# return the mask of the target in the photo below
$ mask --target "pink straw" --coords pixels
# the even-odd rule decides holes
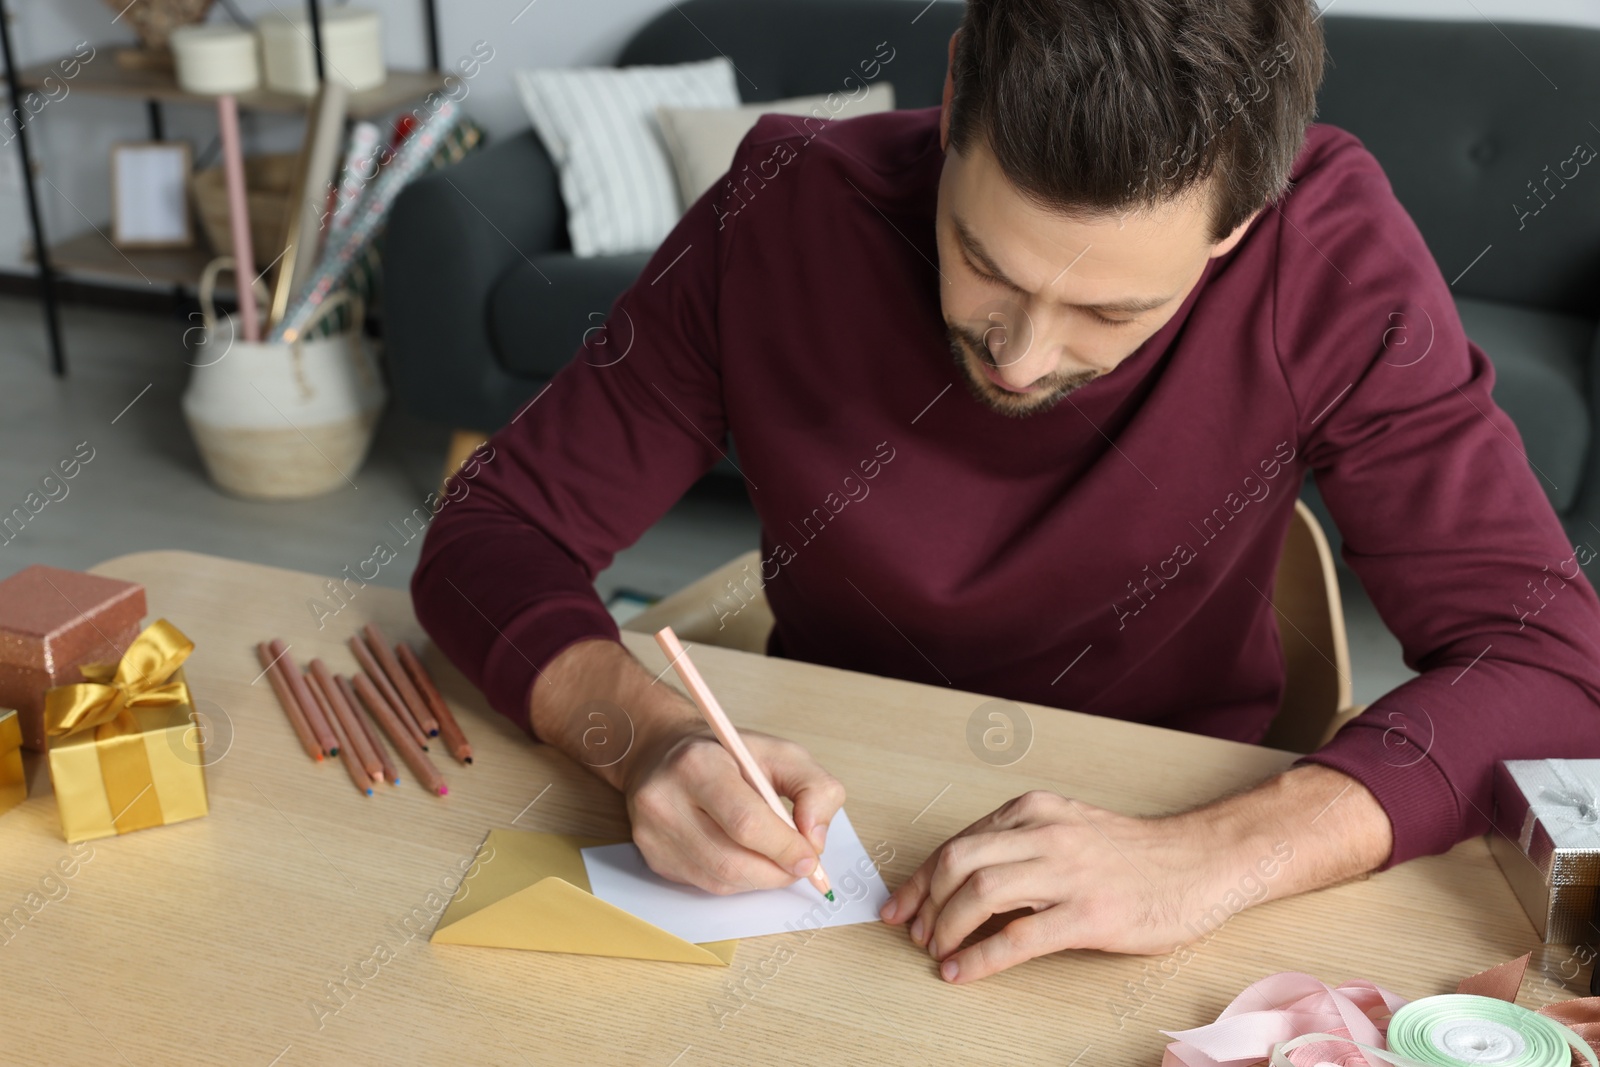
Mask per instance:
[[[228,200],[235,272],[244,340],[255,343],[260,340],[260,326],[253,288],[254,278],[254,262],[251,244],[243,158],[236,98],[228,93],[217,97],[218,116]]]

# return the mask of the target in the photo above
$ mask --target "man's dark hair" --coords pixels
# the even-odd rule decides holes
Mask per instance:
[[[1115,214],[1171,200],[1215,176],[1211,241],[1216,242],[1287,189],[1290,169],[1316,111],[1315,94],[1322,80],[1324,47],[1321,23],[1313,0],[969,0],[955,49],[949,134],[951,147],[962,153],[981,139],[993,152],[1003,173],[1023,194],[1048,209],[1075,216]]]

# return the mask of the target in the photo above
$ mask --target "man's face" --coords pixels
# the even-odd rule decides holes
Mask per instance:
[[[1172,318],[1202,274],[1209,257],[1225,253],[1243,236],[1244,226],[1219,245],[1208,241],[1209,210],[1204,191],[1136,215],[1073,219],[1035,204],[1014,188],[987,147],[975,146],[964,156],[948,148],[940,183],[936,220],[942,307],[955,357],[974,396],[997,412],[1018,417],[1048,410],[1077,388],[1113,370]]]

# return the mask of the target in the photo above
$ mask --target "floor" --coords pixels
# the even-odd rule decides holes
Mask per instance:
[[[50,375],[41,313],[33,300],[0,296],[0,515],[10,514],[63,461],[77,457],[81,465],[71,481],[49,483],[51,498],[10,542],[0,541],[0,576],[37,562],[80,570],[116,555],[158,548],[182,548],[330,575],[369,557],[377,540],[397,541],[386,525],[411,513],[436,486],[449,431],[390,410],[382,421],[369,458],[347,486],[321,498],[293,503],[259,503],[230,498],[211,487],[178,406],[190,363],[204,359],[184,346],[194,324],[173,316],[70,306],[64,308],[64,330],[71,374],[63,380]],[[758,543],[758,524],[739,486],[715,478],[699,486],[596,580],[602,598],[626,589],[656,595],[672,591]],[[1384,628],[1358,584],[1343,576],[1356,703],[1369,703],[1411,675],[1400,661],[1399,645]],[[378,573],[377,584],[404,589],[416,560],[418,537]]]

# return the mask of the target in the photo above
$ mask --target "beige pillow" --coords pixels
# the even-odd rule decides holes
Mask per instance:
[[[835,119],[891,110],[895,105],[892,85],[886,82],[870,85],[865,93],[853,97],[842,92],[752,104],[730,109],[661,107],[656,112],[678,183],[681,207],[685,210],[726,174],[740,142],[762,114],[775,113],[803,116],[807,119],[795,125],[807,135],[818,128],[817,120]]]

